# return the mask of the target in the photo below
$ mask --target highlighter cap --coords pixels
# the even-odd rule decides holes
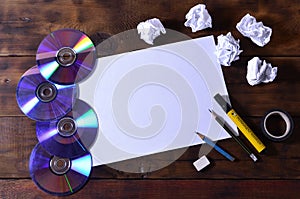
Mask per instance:
[[[232,108],[225,100],[220,94],[216,94],[214,97],[214,98],[216,101],[227,114]]]

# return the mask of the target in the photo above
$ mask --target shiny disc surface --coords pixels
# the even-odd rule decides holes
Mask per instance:
[[[44,78],[54,83],[67,85],[77,83],[81,81],[87,77],[92,71],[96,61],[96,49],[93,43],[87,35],[80,31],[72,29],[61,29],[56,31],[55,31],[48,35],[44,39],[40,44],[37,51],[36,60],[40,71]]]
[[[42,146],[50,153],[57,156],[70,158],[73,157],[77,157],[85,153],[92,146],[96,139],[99,125],[98,120],[96,114],[92,108],[88,104],[81,100],[77,99],[71,111],[63,117],[58,120],[46,122],[37,122],[36,127],[36,131],[38,139]]]
[[[69,195],[81,189],[86,183],[88,179],[91,172],[92,164],[92,160],[91,156],[88,152],[82,155],[81,157],[68,159],[55,156],[53,156],[46,151],[40,144],[37,144],[31,153],[29,165],[30,175],[35,184],[41,189],[49,194],[61,196],[65,195]]]
[[[48,82],[40,73],[36,65],[24,73],[19,82],[17,87],[16,94],[17,101],[20,108],[25,115],[34,120],[39,121],[46,121],[55,120],[63,116],[70,111],[75,102],[75,98],[77,94],[77,89],[76,85],[66,85],[64,86]]]

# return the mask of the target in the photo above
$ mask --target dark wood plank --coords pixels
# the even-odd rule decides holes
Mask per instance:
[[[278,74],[275,80],[274,81],[275,84],[286,82],[292,84],[295,82],[299,81],[300,68],[299,65],[300,60],[299,57],[260,57],[260,59],[265,60],[266,60],[267,63],[271,63],[273,67],[277,67],[278,69]],[[226,84],[236,84],[247,83],[246,77],[247,71],[247,65],[249,60],[253,58],[254,57],[240,57],[240,59],[232,63],[231,67],[222,66],[222,69]]]
[[[269,63],[271,63],[273,67],[278,67],[278,74],[273,82],[266,84],[263,83],[255,86],[250,86],[247,82],[246,78],[247,70],[247,63],[252,57],[243,57],[230,67],[222,67],[226,84],[228,89],[229,95],[234,108],[235,108],[238,113],[243,115],[260,116],[264,115],[266,111],[277,108],[286,110],[287,111],[294,116],[299,116],[299,110],[296,109],[300,105],[299,82],[299,78],[300,70],[298,57],[291,58],[283,57],[262,57],[261,59],[265,60]]]
[[[91,35],[97,32],[105,32],[112,35],[127,30],[136,28],[138,23],[147,19],[154,17],[160,18],[166,27],[186,34],[193,38],[201,36],[213,34],[216,36],[220,34],[225,34],[229,31],[233,32],[234,37],[241,39],[241,47],[244,51],[243,55],[255,55],[276,56],[280,55],[291,56],[300,56],[298,37],[299,35],[299,2],[295,0],[283,3],[280,0],[276,1],[233,1],[226,3],[221,0],[210,0],[205,2],[210,13],[213,19],[213,28],[194,33],[188,28],[184,27],[185,15],[191,7],[200,2],[189,0],[182,4],[181,0],[170,1],[164,0],[154,4],[146,0],[141,1],[127,0],[118,1],[118,3],[111,1],[96,1],[91,0],[79,1],[65,1],[62,6],[58,6],[58,1],[41,1],[23,0],[15,1],[5,0],[1,6],[1,24],[0,29],[3,34],[0,40],[1,47],[0,51],[0,55],[4,56],[9,55],[35,55],[37,47],[44,37],[54,30],[67,27],[79,29]],[[273,29],[273,33],[270,44],[263,48],[257,46],[237,32],[235,26],[240,19],[247,13],[254,15],[257,19]]]
[[[223,67],[224,75],[230,97],[237,112],[243,115],[262,116],[267,110],[275,108],[282,108],[289,112],[294,116],[299,116],[300,110],[300,92],[295,92],[300,89],[299,75],[300,69],[299,65],[300,61],[299,57],[263,57],[269,62],[278,67],[278,75],[273,83],[257,85],[253,87],[248,84],[245,77],[246,75],[246,65],[249,58],[243,58],[239,61],[240,65],[236,65],[229,67]],[[17,105],[15,93],[18,82],[23,73],[35,64],[35,57],[1,57],[0,60],[0,107],[3,107],[0,116],[13,115],[21,116],[22,114]],[[285,95],[278,95],[279,92]]]
[[[28,164],[31,151],[33,147],[37,142],[35,131],[35,122],[30,121],[27,117],[12,117],[8,118],[4,117],[0,117],[1,122],[0,123],[1,134],[0,135],[0,154],[1,158],[0,171],[2,173],[0,178],[5,178],[10,177],[8,178],[28,177],[29,175],[28,168]]]
[[[0,114],[1,115],[22,115],[22,112],[19,110],[16,99],[16,88],[20,79],[24,72],[36,64],[35,61],[35,57],[1,57],[0,60],[0,106],[3,114]]]
[[[299,162],[299,158],[281,159],[263,156],[260,162],[254,163],[249,159],[245,160],[239,160],[233,163],[219,157],[221,159],[213,159],[212,156],[220,156],[218,155],[214,155],[214,151],[207,156],[211,160],[211,165],[199,172],[198,173],[192,164],[196,159],[188,161],[177,161],[166,167],[156,171],[138,174],[121,172],[123,171],[114,170],[106,166],[101,166],[93,168],[93,172],[91,176],[92,179],[159,179],[163,180],[172,179],[232,179],[237,180],[241,179],[245,180],[250,179],[260,180],[273,179],[298,180],[300,179],[298,166]],[[131,167],[135,167],[137,165],[131,165]]]
[[[232,104],[234,108],[239,114],[244,115],[258,116],[262,116],[271,109],[282,109],[288,111],[291,115],[295,116],[299,116],[299,109],[297,108],[300,104],[300,95],[298,91],[300,86],[299,81],[289,83],[287,82],[282,82],[272,83],[268,85],[261,85],[254,87],[247,84],[240,84],[228,85],[228,90]]]
[[[300,185],[300,181],[270,180],[263,180],[259,181],[249,180],[169,180],[124,180],[120,181],[114,180],[90,180],[82,190],[65,198],[125,198],[206,198],[238,198],[242,199],[251,198],[256,198],[260,199],[269,198],[275,199],[288,198],[297,198]],[[0,180],[0,193],[2,198],[59,198],[47,194],[38,189],[31,180],[23,180]]]
[[[264,138],[259,129],[260,122],[260,118],[247,118],[244,119],[250,122],[253,129],[262,140],[267,147],[267,151],[263,154],[258,155],[259,159],[258,163],[253,163],[244,151],[232,140],[226,140],[220,141],[217,143],[237,158],[236,162],[230,162],[214,150],[210,151],[208,156],[212,164],[202,172],[197,173],[192,164],[198,157],[200,146],[195,146],[188,149],[179,160],[160,170],[148,173],[145,166],[145,173],[139,174],[128,173],[116,170],[106,166],[94,167],[92,174],[92,178],[121,179],[149,178],[154,179],[170,179],[175,178],[186,179],[184,178],[192,179],[203,178],[218,179],[222,178],[227,179],[300,179],[300,171],[298,166],[300,158],[299,152],[300,148],[299,142],[300,138],[299,132],[300,126],[296,125],[292,136],[287,140],[281,143],[274,143]],[[0,124],[1,133],[0,136],[0,153],[2,162],[0,165],[0,178],[6,178],[29,177],[28,164],[30,154],[37,141],[35,133],[35,122],[25,117],[1,117]],[[160,163],[167,160],[172,156],[172,152],[168,152],[161,154],[151,156],[149,162]],[[136,167],[138,162],[137,159],[123,163],[129,167]],[[300,118],[294,118],[295,124],[300,124]]]

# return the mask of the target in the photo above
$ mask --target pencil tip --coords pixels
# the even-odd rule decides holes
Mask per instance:
[[[202,140],[205,136],[198,132],[195,132]]]

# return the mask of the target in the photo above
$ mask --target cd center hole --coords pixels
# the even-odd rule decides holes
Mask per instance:
[[[44,90],[43,88],[42,95],[46,97],[47,97],[51,96],[53,92],[51,88],[45,88]]]
[[[69,61],[73,59],[73,57],[71,53],[70,52],[66,52],[62,55],[62,59],[66,61]]]
[[[57,92],[56,87],[53,85],[47,82],[45,82],[38,86],[38,87],[36,91],[36,96],[43,102],[49,102],[55,99]]]
[[[66,162],[64,160],[60,159],[56,161],[56,166],[61,169],[62,169],[66,167]]]
[[[76,120],[75,122],[74,119],[67,117],[65,117],[61,119],[57,124],[58,133],[62,136],[67,137],[72,136],[77,130]]]
[[[66,158],[62,158],[55,156],[53,156],[50,161],[50,168],[52,171],[53,172],[58,175],[62,175],[67,173],[70,168],[71,164],[70,160]]]
[[[283,118],[278,114],[274,114],[274,115],[269,116],[266,121],[266,127],[269,132],[275,136],[279,136],[283,135],[286,130],[286,124]]]
[[[73,124],[71,122],[67,122],[62,125],[62,130],[68,132],[72,130],[73,128]]]
[[[76,58],[76,52],[74,52],[74,50],[68,47],[63,47],[65,48],[61,48],[58,52],[57,57],[58,59],[57,60],[61,65],[66,67],[71,65],[75,62]]]

